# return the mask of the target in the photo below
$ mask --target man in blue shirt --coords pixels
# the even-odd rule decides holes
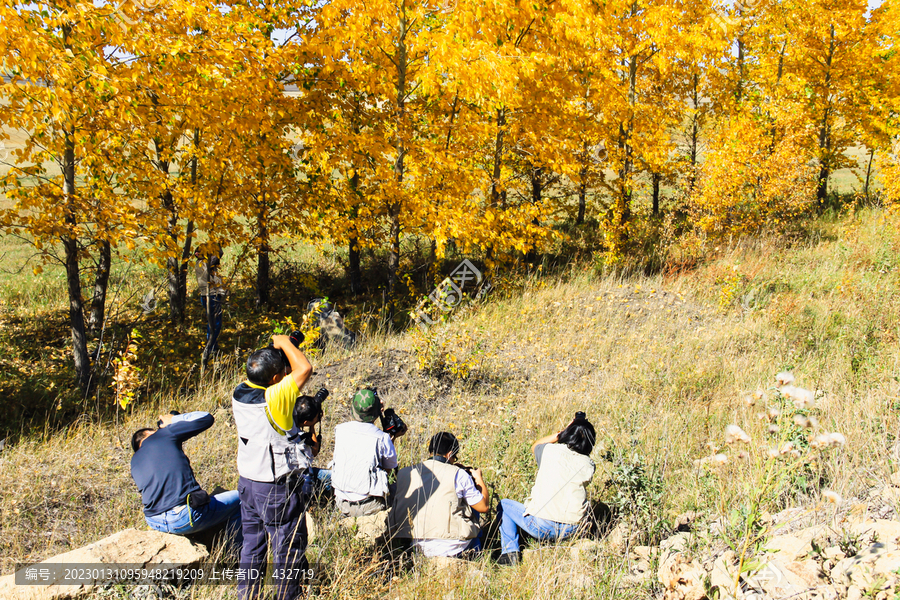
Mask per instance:
[[[160,429],[140,429],[133,434],[131,443],[134,455],[131,461],[131,474],[141,494],[145,519],[151,528],[162,532],[183,535],[200,532],[224,525],[229,536],[239,548],[242,542],[241,528],[240,501],[236,490],[209,496],[196,481],[190,462],[181,447],[184,441],[210,428],[215,420],[209,413],[199,411],[180,415],[160,415]]]

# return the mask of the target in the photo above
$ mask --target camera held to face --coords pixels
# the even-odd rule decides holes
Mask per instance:
[[[324,411],[322,407],[323,402],[327,399],[329,395],[329,391],[325,387],[320,388],[312,398],[312,402],[314,410],[317,415],[317,419],[321,419],[324,415]]]
[[[391,408],[385,410],[381,420],[382,428],[384,432],[395,437],[401,436],[407,432],[408,427],[398,414]]]
[[[179,411],[173,410],[169,412],[169,414],[174,416],[182,414]],[[160,418],[158,421],[157,419],[157,429],[158,429],[162,428],[163,424],[163,422]]]
[[[391,408],[387,408],[382,411],[380,418],[382,430],[395,438],[403,435],[407,432],[408,427],[398,414]],[[379,406],[384,407],[383,402],[380,397],[376,388],[370,388],[377,399]]]
[[[288,336],[292,344],[296,347],[303,343],[305,337],[303,333],[295,330],[291,332]],[[286,353],[281,349],[277,349],[282,359],[285,368],[290,369],[290,362]],[[269,344],[268,348],[275,349],[274,344]],[[326,395],[327,397],[327,390]]]

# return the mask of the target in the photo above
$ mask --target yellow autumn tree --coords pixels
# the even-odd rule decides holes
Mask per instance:
[[[128,133],[109,126],[121,113],[117,80],[124,61],[114,50],[122,31],[111,7],[64,1],[27,5],[5,0],[0,5],[0,42],[9,79],[0,84],[0,126],[20,129],[25,135],[25,145],[10,152],[10,169],[1,183],[13,206],[0,212],[0,220],[7,233],[16,233],[29,239],[45,259],[55,259],[65,266],[74,369],[78,383],[86,389],[91,381],[91,367],[88,355],[81,273],[82,259],[93,254],[99,262],[93,313],[95,326],[102,322],[111,251],[121,236],[121,225],[131,220],[131,206],[122,200],[120,185],[129,176],[109,170],[106,158]]]
[[[727,116],[717,122],[690,207],[692,221],[704,233],[716,236],[754,234],[785,229],[813,205],[815,197],[814,169],[808,145],[809,127],[798,112],[786,107],[783,113],[777,110],[772,117],[748,111]]]

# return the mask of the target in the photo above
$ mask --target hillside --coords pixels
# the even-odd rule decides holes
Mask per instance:
[[[599,276],[588,266],[574,266],[560,278],[534,278],[505,287],[445,324],[424,331],[369,335],[352,351],[332,349],[315,358],[310,390],[324,385],[333,393],[326,404],[325,433],[348,417],[346,398],[363,383],[374,384],[409,424],[410,432],[397,444],[402,465],[424,459],[429,436],[442,429],[460,437],[463,463],[482,467],[493,494],[522,501],[536,474],[529,447],[535,439],[562,428],[577,410],[586,411],[600,438],[592,456],[598,466],[590,496],[613,506],[620,521],[615,533],[590,554],[576,552],[579,542],[564,542],[562,552],[546,552],[519,567],[501,569],[484,559],[461,576],[420,564],[391,578],[372,578],[372,552],[341,528],[329,508],[316,511],[320,532],[310,551],[325,567],[320,597],[451,598],[661,598],[665,587],[654,577],[632,577],[634,556],[625,545],[655,545],[672,534],[685,512],[704,523],[719,522],[715,544],[736,547],[746,538],[748,515],[814,505],[828,489],[845,498],[864,497],[867,489],[890,481],[900,399],[898,368],[900,235],[877,209],[814,224],[809,238],[797,241],[758,239],[719,249],[706,263],[692,269],[651,276]],[[128,435],[166,410],[208,410],[217,416],[214,428],[185,445],[201,484],[233,489],[237,479],[230,391],[240,379],[239,365],[227,361],[194,385],[193,393],[139,404],[113,422],[84,419],[60,431],[23,440],[0,450],[0,573],[9,574],[16,562],[38,560],[128,527],[142,527],[140,502],[128,472]],[[790,370],[799,384],[815,392],[818,429],[844,434],[847,444],[807,462],[800,471],[786,471],[771,492],[759,496],[760,469],[768,469],[762,445],[766,425],[756,416],[777,398],[774,375]],[[742,463],[725,443],[725,427],[737,423],[753,437],[752,459]],[[232,598],[234,590],[214,587],[162,594],[202,598]],[[717,452],[730,453],[727,465],[711,471],[694,462]],[[842,531],[837,516],[829,512],[825,525]],[[324,467],[331,452],[327,447],[317,461]],[[766,399],[750,400],[759,389]]]

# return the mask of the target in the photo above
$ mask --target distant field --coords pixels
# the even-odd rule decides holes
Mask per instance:
[[[24,130],[15,128],[2,127],[0,130],[3,134],[0,138],[0,177],[9,172],[13,158],[11,152],[24,147],[27,139],[27,134]],[[58,174],[60,172],[52,162],[45,165],[49,172]],[[6,138],[7,134],[10,137]]]

